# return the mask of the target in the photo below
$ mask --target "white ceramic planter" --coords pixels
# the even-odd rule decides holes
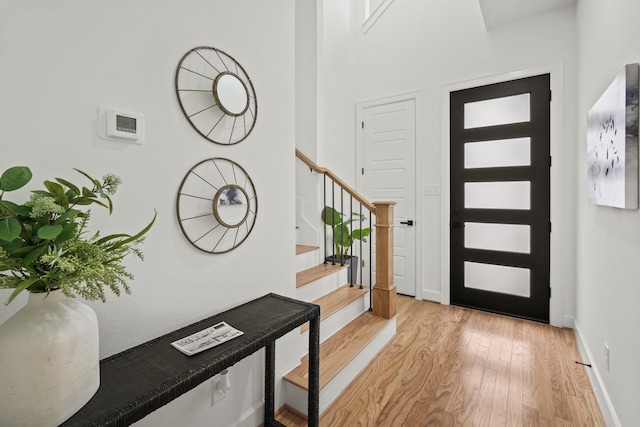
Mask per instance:
[[[89,401],[99,387],[99,354],[97,317],[94,311],[87,305],[65,297],[60,290],[49,293],[30,293],[27,304],[0,327],[0,426],[25,427],[29,426],[40,427],[57,426],[70,417]]]

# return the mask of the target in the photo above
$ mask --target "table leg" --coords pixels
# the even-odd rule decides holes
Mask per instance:
[[[320,328],[320,317],[318,316],[310,320],[309,339],[309,365],[308,400],[308,427],[319,427],[319,350],[320,346],[319,342]]]
[[[274,398],[275,393],[274,389],[275,385],[275,341],[265,346],[266,357],[265,366],[265,396],[264,419],[264,426],[271,426],[275,424],[274,405]]]

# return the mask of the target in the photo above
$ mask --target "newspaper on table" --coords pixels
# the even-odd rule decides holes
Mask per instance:
[[[179,340],[172,342],[171,345],[186,355],[190,356],[211,348],[244,334],[244,332],[236,329],[224,322],[221,322],[217,324]]]

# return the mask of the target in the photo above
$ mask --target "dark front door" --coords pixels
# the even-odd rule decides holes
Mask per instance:
[[[550,75],[537,76],[453,92],[450,96],[451,174],[450,236],[451,300],[452,304],[521,317],[548,323],[550,291],[549,281],[550,249]]]

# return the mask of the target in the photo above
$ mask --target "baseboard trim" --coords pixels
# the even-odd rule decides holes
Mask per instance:
[[[246,411],[240,416],[238,421],[231,426],[233,427],[253,427],[259,425],[259,423],[263,422],[264,416],[264,400],[260,400],[262,401],[256,403],[250,408]]]
[[[591,369],[587,368],[586,371],[592,386],[605,422],[608,427],[623,427],[616,413],[612,402],[596,365],[591,362],[593,360],[592,355],[583,338],[578,322],[573,319],[574,326],[573,328],[579,352],[582,358],[584,363],[591,364]]]
[[[441,303],[441,292],[439,291],[427,290],[423,289],[422,292],[422,299],[439,303]]]
[[[574,316],[564,315],[563,318],[563,322],[562,326],[565,328],[573,329],[575,324],[575,319],[572,317]]]

